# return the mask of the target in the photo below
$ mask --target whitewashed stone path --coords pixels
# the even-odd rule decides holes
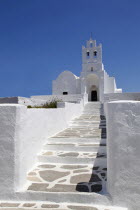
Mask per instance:
[[[91,102],[86,105],[83,114],[78,118],[76,118],[71,122],[69,127],[51,138],[49,138],[46,145],[45,144],[42,151],[38,157],[39,162],[33,170],[29,172],[27,177],[28,183],[27,191],[31,193],[47,193],[46,202],[34,202],[2,203],[0,204],[0,208],[9,210],[14,209],[22,210],[23,209],[40,209],[83,210],[125,210],[125,208],[115,207],[108,206],[110,203],[108,199],[104,194],[106,193],[106,175],[107,171],[106,154],[106,121],[103,115],[103,111],[100,103],[96,102],[96,103]],[[98,205],[93,205],[94,203]]]
[[[105,191],[107,166],[106,165],[106,124],[105,119],[103,115],[101,115],[101,107],[100,103],[88,103],[85,107],[83,114],[80,117],[73,120],[68,128],[49,139],[43,150],[39,156],[39,160],[40,162],[36,168],[28,174],[29,185],[28,190],[32,191],[63,192],[98,192]]]

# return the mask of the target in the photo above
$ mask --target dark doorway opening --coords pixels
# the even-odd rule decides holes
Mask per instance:
[[[97,101],[97,91],[91,91],[91,101]]]
[[[63,95],[68,95],[68,92],[63,92]]]

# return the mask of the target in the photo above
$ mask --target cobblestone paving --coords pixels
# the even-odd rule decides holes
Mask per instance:
[[[70,191],[72,192],[79,191],[90,192],[94,191],[98,192],[102,190],[101,184],[105,186],[106,180],[106,173],[107,169],[106,168],[98,167],[94,167],[91,165],[58,165],[50,164],[52,165],[45,164],[43,165],[38,165],[33,171],[28,174],[28,180],[32,182],[33,182],[28,188],[28,190],[42,191],[61,192],[66,192]]]

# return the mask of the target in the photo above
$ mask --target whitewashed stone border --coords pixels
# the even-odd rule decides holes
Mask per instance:
[[[83,109],[84,103],[82,100],[79,104],[69,103],[65,103],[65,108],[49,109],[29,109],[25,106],[16,104],[1,104],[0,107],[0,164],[1,168],[0,181],[0,199],[7,199],[7,196],[10,194],[14,195],[14,193],[24,189],[26,181],[27,172],[32,168],[37,161],[37,153],[39,153],[41,149],[43,144],[47,142],[47,138],[55,134],[64,129],[68,127],[68,122],[74,118],[80,115]]]
[[[140,102],[132,101],[114,101],[116,102],[111,102],[106,105],[107,130],[108,135],[107,140],[107,163],[108,176],[107,174],[108,191],[110,194],[115,205],[124,206],[128,207],[129,210],[140,210]]]

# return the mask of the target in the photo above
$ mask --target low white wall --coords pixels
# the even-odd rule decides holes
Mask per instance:
[[[82,97],[82,95],[81,94],[78,94],[74,95],[47,95],[33,96],[29,97],[31,98],[18,97],[18,103],[24,105],[29,105],[34,106],[41,105],[47,103],[49,103],[53,101],[69,102],[80,102],[80,101]]]
[[[67,127],[70,120],[80,115],[83,109],[83,102],[77,104],[69,103],[65,103],[65,108],[49,109],[27,109],[26,106],[21,105],[9,104],[0,105],[0,165],[1,169],[0,182],[0,199],[7,199],[7,194],[12,192],[12,194],[16,191],[20,191],[26,183],[26,177],[27,173],[34,165],[37,161],[37,155],[41,150],[43,145],[47,140],[47,138],[59,132]]]
[[[140,93],[111,93],[107,94],[104,94],[104,102],[114,101],[121,100],[131,100],[140,101]]]
[[[140,210],[140,102],[132,101],[117,101],[115,102],[111,102],[106,104],[107,118],[107,172],[108,170],[107,177],[107,187],[110,194],[115,205],[128,207],[129,210]]]
[[[19,104],[28,106],[29,105],[34,106],[38,106],[43,104],[52,102],[53,101],[70,102],[77,102],[79,103],[82,98],[82,95],[80,94],[70,95],[71,94],[67,95],[47,95],[31,96],[30,98],[22,97],[10,97],[0,98],[0,104],[4,104],[4,103],[8,104],[10,103],[15,104]]]
[[[13,104],[18,104],[18,97],[0,97],[0,104],[9,103],[13,103],[11,104],[15,103]]]
[[[1,105],[0,108],[0,196],[4,194],[13,193],[15,188],[15,137],[16,119],[16,113],[18,106],[12,105],[6,106],[8,105]]]

